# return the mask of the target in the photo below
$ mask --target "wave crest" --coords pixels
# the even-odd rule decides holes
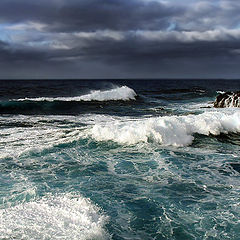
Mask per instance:
[[[187,146],[193,143],[195,133],[206,135],[212,134],[217,136],[221,133],[227,133],[231,132],[240,133],[240,112],[236,112],[231,114],[216,112],[207,112],[199,115],[177,116],[171,116],[152,118],[142,120],[126,121],[116,121],[106,124],[96,124],[91,131],[91,136],[98,141],[113,141],[122,144],[135,144],[139,142],[146,142],[153,141],[165,145],[170,145],[180,147]]]
[[[47,101],[51,102],[56,101],[114,101],[123,100],[121,101],[135,100],[136,95],[137,96],[136,92],[132,89],[126,86],[122,86],[120,87],[116,87],[112,89],[108,90],[93,90],[88,94],[83,95],[74,97],[46,97],[32,98],[16,99],[13,101]]]

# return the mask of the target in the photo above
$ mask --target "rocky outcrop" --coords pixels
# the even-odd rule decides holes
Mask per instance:
[[[240,107],[240,91],[236,92],[228,92],[218,95],[215,102],[214,103],[214,107],[218,108],[231,107]]]

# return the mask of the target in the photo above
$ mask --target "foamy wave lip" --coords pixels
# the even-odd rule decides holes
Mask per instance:
[[[196,133],[204,135],[210,135],[208,134],[218,135],[221,133],[236,132],[240,132],[240,112],[231,113],[213,112],[206,112],[199,115],[177,116],[171,116],[152,118],[142,120],[128,121],[116,121],[105,124],[97,124],[92,128],[90,133],[92,137],[98,141],[113,141],[122,144],[135,144],[139,142],[147,142],[152,141],[157,142],[163,145],[170,145],[180,147],[191,145],[194,139],[193,135]]]
[[[77,198],[66,195],[55,197],[45,198],[36,202],[30,202],[22,204],[6,209],[0,209],[0,238],[3,239],[75,239],[110,239],[109,234],[104,230],[104,226],[107,220],[105,216],[99,214],[99,209],[90,202],[89,200],[82,197]]]
[[[135,100],[136,95],[137,96],[136,92],[132,89],[126,86],[121,86],[123,87],[116,87],[112,89],[108,90],[93,90],[88,94],[80,96],[72,97],[62,97],[50,98],[46,97],[36,98],[32,98],[16,99],[13,101],[47,101],[51,102],[56,101],[115,101],[120,100],[124,101],[131,100]]]
[[[219,94],[224,94],[225,92],[226,91],[222,91],[218,90],[220,91],[215,91]]]

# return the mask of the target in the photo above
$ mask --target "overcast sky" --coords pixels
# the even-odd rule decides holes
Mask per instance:
[[[70,0],[0,0],[0,79],[15,78],[163,78],[240,78],[240,0],[211,0],[205,1],[195,0]]]

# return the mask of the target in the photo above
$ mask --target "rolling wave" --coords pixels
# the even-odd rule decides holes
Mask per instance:
[[[93,90],[88,94],[72,97],[48,97],[30,98],[16,99],[12,101],[38,101],[36,102],[46,101],[50,102],[57,101],[66,101],[64,102],[79,101],[116,101],[123,100],[121,101],[135,100],[136,95],[137,96],[136,92],[132,89],[126,86],[121,86],[123,87],[116,87],[112,89],[108,90]]]
[[[240,122],[240,111],[229,111],[217,112],[205,112],[198,115],[153,117],[141,119],[139,118],[119,117],[106,115],[92,114],[77,116],[41,116],[37,117],[17,116],[8,123],[9,117],[0,118],[0,124],[8,124],[8,127],[0,129],[1,140],[0,145],[5,147],[1,147],[0,159],[9,158],[18,159],[21,155],[28,156],[32,154],[37,154],[48,149],[52,149],[59,146],[74,143],[80,144],[80,140],[111,141],[119,144],[130,145],[141,143],[155,143],[167,146],[184,147],[192,144],[196,136],[195,134],[206,136],[213,135],[220,141],[225,141],[235,144],[239,144]]]
[[[134,90],[126,86],[116,87],[109,90],[93,90],[88,94],[72,97],[50,97],[24,98],[5,100],[0,102],[0,114],[59,114],[75,114],[93,112],[93,113],[100,112],[103,106],[108,107],[112,105],[121,104],[119,105],[127,104],[131,104],[135,100],[137,95]],[[114,108],[109,111],[117,111],[119,108]]]
[[[222,133],[226,134],[230,132],[236,133],[240,133],[240,112],[237,112],[229,114],[222,112],[206,112],[199,115],[177,116],[154,117],[146,119],[123,121],[116,121],[103,124],[95,124],[91,130],[92,137],[98,141],[113,141],[122,144],[135,144],[139,142],[156,142],[166,146],[170,145],[172,146],[181,147],[191,145],[194,139],[194,134],[209,135],[219,135]]]

